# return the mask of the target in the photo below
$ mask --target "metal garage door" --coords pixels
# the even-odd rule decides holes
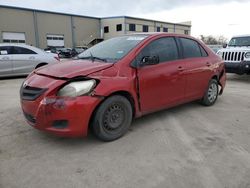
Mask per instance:
[[[51,46],[56,47],[64,47],[64,36],[62,35],[56,35],[48,34],[47,37],[47,46],[49,47],[53,47]]]
[[[3,32],[2,34],[3,42],[10,43],[25,43],[25,33],[9,32]]]

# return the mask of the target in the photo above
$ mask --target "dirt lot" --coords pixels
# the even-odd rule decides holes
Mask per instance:
[[[86,138],[71,139],[65,138],[59,138],[36,130],[26,124],[21,112],[19,102],[19,88],[24,78],[0,80],[0,188],[67,188],[71,187],[78,188],[90,187],[117,188],[125,187],[132,188],[136,187],[189,188],[250,188],[250,76],[228,75],[228,80],[225,92],[213,107],[203,107],[196,103],[191,103],[149,115],[134,121],[130,131],[122,138],[114,142],[104,143],[97,140],[91,135]]]

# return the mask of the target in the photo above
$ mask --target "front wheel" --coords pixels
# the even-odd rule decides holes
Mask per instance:
[[[127,131],[131,123],[132,119],[132,108],[130,103],[125,97],[116,95],[108,98],[100,105],[95,114],[94,117],[92,124],[92,129],[95,136],[101,140],[106,141],[111,141],[119,138],[124,135]]]
[[[202,100],[201,101],[202,104],[206,106],[210,106],[214,104],[216,102],[218,95],[219,92],[218,91],[219,89],[217,80],[213,79],[211,80],[210,80],[208,88]]]

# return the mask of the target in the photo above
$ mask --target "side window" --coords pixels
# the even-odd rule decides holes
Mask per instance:
[[[0,49],[0,55],[7,55],[12,54],[12,47],[10,46],[1,46]]]
[[[21,47],[14,47],[14,53],[12,54],[35,54],[37,53],[29,49]]]
[[[163,31],[164,32],[168,32],[168,28],[165,28],[164,26]]]
[[[136,31],[136,25],[134,24],[129,24],[129,31]]]
[[[202,57],[207,57],[209,55],[207,53],[202,46],[199,45],[201,51]]]
[[[148,32],[149,28],[148,25],[143,25],[142,28],[143,32]]]
[[[165,38],[161,38],[156,40],[152,42],[143,49],[138,57],[139,59],[138,58],[139,62],[143,57],[148,56],[158,56],[159,58],[160,63],[163,62],[170,61],[178,59],[178,51],[176,43],[174,38],[172,37],[167,37]]]
[[[180,38],[183,48],[183,54],[184,58],[201,57],[202,57],[201,49],[199,44],[195,41],[191,39],[184,38]]]
[[[105,26],[104,29],[104,33],[109,33],[109,26]]]
[[[122,24],[117,24],[116,27],[116,31],[122,31]]]

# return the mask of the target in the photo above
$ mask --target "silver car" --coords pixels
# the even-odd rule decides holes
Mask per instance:
[[[24,44],[1,43],[0,46],[0,77],[16,76],[27,75],[33,71],[35,69],[42,66],[53,63],[58,63],[60,60],[57,54],[49,53],[46,52],[38,48]]]

